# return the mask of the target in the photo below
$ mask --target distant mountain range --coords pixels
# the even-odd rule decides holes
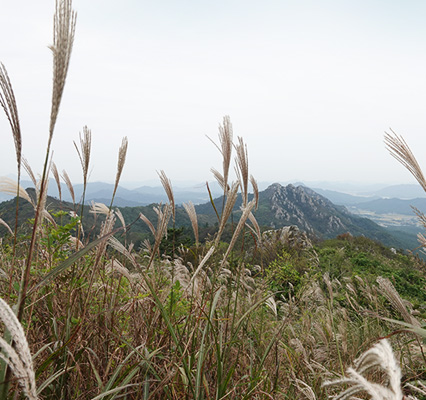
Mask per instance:
[[[275,229],[290,225],[296,225],[302,230],[307,232],[312,238],[322,239],[335,237],[340,234],[348,232],[355,236],[363,235],[381,242],[386,245],[401,248],[415,248],[417,243],[415,236],[411,231],[401,232],[390,231],[368,219],[351,214],[346,207],[333,204],[330,200],[313,190],[303,186],[289,185],[285,186],[275,183],[259,193],[259,206],[255,214],[258,224],[266,229]],[[138,217],[140,212],[153,219],[155,215],[151,206],[137,206],[120,208],[128,223],[136,221],[132,226],[133,235],[132,240],[137,241],[141,238],[140,234],[146,235],[150,232],[147,227]],[[217,217],[209,200],[208,201],[196,206],[200,229],[209,227],[210,231],[217,222]],[[0,217],[12,226],[15,213],[14,199],[0,204]],[[50,197],[47,202],[49,210],[70,209],[74,208],[71,203],[62,202]],[[176,210],[176,226],[190,226],[190,222],[182,206],[178,206]],[[23,219],[19,222],[23,223],[26,219],[31,218],[33,212],[29,204],[21,201],[22,213]],[[92,185],[91,190],[87,192],[87,197],[98,196],[106,186],[100,184],[99,188]],[[217,196],[214,201],[217,209],[221,209],[223,198]],[[238,214],[242,199],[239,198],[234,208],[234,213]],[[161,195],[152,190],[153,199]],[[138,189],[131,191],[134,195],[138,193]],[[92,220],[88,216],[84,218],[88,222]],[[239,215],[234,216],[235,222]],[[127,194],[125,190],[120,194]],[[160,199],[166,201],[164,197]],[[109,199],[105,204],[109,204]]]

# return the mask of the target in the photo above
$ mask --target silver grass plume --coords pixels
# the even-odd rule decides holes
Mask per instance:
[[[354,363],[354,368],[351,367],[347,369],[347,376],[333,381],[325,381],[322,386],[349,385],[349,387],[334,397],[334,400],[354,399],[354,395],[364,392],[368,393],[372,400],[403,400],[403,394],[401,388],[401,371],[389,343],[385,338],[371,348],[362,354]],[[373,368],[377,368],[385,372],[388,378],[388,385],[386,386],[368,380],[364,375]]]
[[[62,199],[62,195],[60,179],[59,175],[58,170],[55,163],[53,161],[52,163],[51,170],[55,180],[58,188],[59,200],[61,201]]]
[[[115,196],[121,176],[124,166],[126,159],[127,150],[128,146],[128,141],[127,136],[123,137],[121,145],[119,149],[117,166],[117,170],[114,189],[113,192],[111,203],[110,207],[112,207]]]
[[[13,235],[13,232],[9,225],[2,219],[0,217],[0,225],[2,225],[8,230],[11,235]]]
[[[224,266],[225,262],[235,243],[249,216],[254,206],[255,202],[252,200],[244,206],[241,207],[242,214],[233,234],[232,238],[228,246],[222,261],[222,267]]]
[[[124,217],[121,211],[117,208],[115,211],[115,214],[120,221],[122,225],[122,226],[125,233],[127,231],[127,227],[125,222]]]
[[[114,213],[110,210],[105,204],[97,202],[93,202],[92,200],[91,207],[91,208],[89,212],[95,214],[102,214],[107,216],[107,217]]]
[[[232,213],[233,208],[237,199],[239,186],[239,182],[234,182],[232,185],[230,190],[226,199],[225,205],[221,216],[220,223],[215,243],[216,248],[229,218]]]
[[[167,234],[167,229],[168,223],[172,213],[172,207],[170,203],[167,203],[163,208],[161,204],[157,207],[153,207],[154,211],[157,215],[157,227],[155,230],[154,241],[154,245],[153,247],[145,245],[148,250],[150,249],[150,258],[149,263],[147,269],[151,266],[155,256],[159,249],[162,238]]]
[[[251,211],[248,217],[248,218],[252,224],[254,226],[252,226],[247,223],[246,224],[246,225],[255,235],[259,243],[263,242],[262,241],[262,237],[259,225],[257,221],[252,212]]]
[[[161,170],[158,174],[160,178],[161,182],[166,193],[172,208],[173,221],[175,221],[175,203],[173,191],[171,182],[169,178],[165,174],[164,170]]]
[[[162,209],[160,204],[159,208],[158,206],[153,208],[158,217],[157,221],[157,225],[155,237],[155,247],[158,248],[160,244],[162,238],[166,235],[167,231],[167,226],[172,212],[172,208],[171,204],[167,203]]]
[[[127,249],[119,240],[112,236],[108,240],[108,244],[114,249],[125,256],[132,264],[134,268],[139,268],[139,266],[137,263],[135,258],[132,253],[131,248]]]
[[[63,170],[62,173],[62,178],[64,181],[68,189],[72,199],[74,206],[75,204],[75,195],[73,186],[70,178],[65,170]]]
[[[223,116],[223,124],[219,126],[219,137],[220,147],[211,139],[209,138],[212,142],[217,148],[222,155],[223,161],[223,175],[219,174],[222,178],[222,184],[221,185],[224,189],[225,196],[227,194],[229,189],[228,182],[229,174],[229,170],[231,162],[232,154],[233,128],[229,116]],[[213,172],[215,176],[217,175]]]
[[[183,203],[183,206],[189,217],[191,222],[197,247],[198,247],[199,243],[199,238],[198,223],[197,216],[194,204],[190,201],[187,203]]]
[[[426,182],[425,178],[417,161],[414,155],[408,145],[402,137],[403,136],[398,136],[395,132],[391,130],[393,136],[385,132],[385,143],[387,148],[391,155],[405,167],[414,177],[426,192]]]
[[[154,226],[148,218],[142,213],[140,213],[139,216],[140,219],[146,223],[154,237],[156,236],[156,231]]]
[[[9,332],[14,343],[14,348],[4,339],[0,337],[0,346],[1,350],[0,354],[0,358],[4,360],[9,366],[16,377],[25,394],[30,400],[34,400],[38,399],[35,379],[35,375],[33,367],[32,358],[26,337],[23,329],[15,314],[6,302],[0,298],[0,318]]]
[[[56,0],[56,5],[54,19],[54,26],[53,45],[49,46],[53,54],[53,80],[52,101],[50,121],[48,149],[50,147],[62,97],[71,56],[75,32],[76,14],[72,9],[72,0]]]
[[[48,177],[48,173],[44,176],[44,180],[42,177],[36,186],[36,192],[38,193],[37,197],[38,199],[37,208],[39,211],[38,216],[38,220],[36,226],[41,228],[40,223],[42,221],[43,217],[47,217],[49,220],[54,222],[53,218],[49,214],[46,209],[46,203],[47,199],[48,187],[49,182]],[[48,172],[50,169],[50,164],[48,167]],[[37,216],[37,211],[36,214]]]
[[[34,202],[24,188],[19,184],[13,180],[9,178],[5,177],[1,177],[0,180],[0,192],[7,193],[12,195],[16,195],[16,194],[19,190],[19,198],[23,198],[29,202],[34,208],[35,206]]]
[[[259,191],[257,182],[253,175],[250,175],[250,181],[252,185],[254,197],[255,203],[255,210],[259,209],[258,208],[259,200]]]
[[[106,219],[101,225],[100,233],[99,234],[99,238],[103,237],[108,234],[111,233],[115,225],[116,219],[113,211],[112,211],[105,205],[101,203],[92,203],[90,212],[96,214],[102,214],[106,215]],[[105,240],[98,245],[96,256],[95,265],[97,265],[101,258],[104,254],[106,250],[107,245],[107,241]]]
[[[29,176],[35,188],[37,189],[37,180],[27,159],[23,157],[22,160],[22,164],[25,170]],[[37,196],[38,198],[38,194],[37,192]]]
[[[204,266],[205,264],[213,253],[216,247],[212,246],[203,258],[199,265],[192,276],[189,283],[188,287],[193,283],[195,279],[198,275]]]
[[[80,149],[74,141],[74,145],[78,154],[81,163],[83,174],[83,183],[84,187],[86,187],[90,161],[91,147],[91,130],[87,126],[83,126],[83,138],[80,132],[79,138],[80,142]]]
[[[220,187],[221,187],[224,192],[224,193],[228,193],[228,192],[230,188],[228,184],[226,183],[224,178],[222,174],[214,168],[211,168],[211,171],[213,174]]]
[[[14,139],[16,155],[18,170],[18,177],[20,177],[21,160],[22,150],[22,142],[20,125],[17,106],[15,97],[11,83],[6,69],[4,65],[0,62],[0,103],[5,113],[10,125]]]
[[[247,145],[245,145],[243,139],[240,137],[238,137],[238,143],[235,147],[237,155],[235,159],[236,164],[235,171],[240,182],[241,189],[242,193],[243,203],[244,206],[248,203],[248,183],[249,179],[248,166],[248,156]]]
[[[407,306],[412,306],[409,302],[403,300],[389,279],[379,276],[376,280],[379,286],[379,289],[382,295],[384,295],[391,304],[401,315],[405,322],[409,323],[415,327],[420,327],[421,325],[419,321],[411,315],[409,311]]]

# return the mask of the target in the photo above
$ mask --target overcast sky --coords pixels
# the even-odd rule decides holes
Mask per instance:
[[[390,127],[405,138],[426,170],[426,2],[422,0],[334,0],[253,1],[249,0],[74,0],[74,9],[78,12],[76,36],[68,77],[53,142],[54,160],[59,170],[66,169],[74,183],[82,181],[79,161],[73,144],[85,124],[92,130],[93,140],[91,181],[114,181],[118,148],[124,135],[128,137],[129,149],[122,182],[156,179],[156,171],[163,169],[174,182],[211,180],[210,167],[221,168],[220,154],[205,135],[217,139],[218,126],[224,115],[231,115],[235,136],[242,136],[248,146],[251,173],[260,181],[347,181],[375,183],[414,183],[413,178],[386,152],[382,135]],[[53,0],[4,0],[0,15],[0,59],[7,68],[16,94],[22,128],[24,154],[35,172],[41,172],[47,140],[51,94],[52,58],[48,45],[52,43]],[[0,114],[0,129],[3,147],[0,161],[0,175],[17,172],[12,135],[5,117]]]

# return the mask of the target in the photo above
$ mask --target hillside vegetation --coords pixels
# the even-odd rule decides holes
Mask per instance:
[[[58,0],[52,49],[54,61],[53,95],[45,161],[40,180],[22,157],[22,141],[14,92],[5,67],[0,66],[0,102],[11,125],[17,158],[18,182],[2,179],[0,189],[18,198],[1,206],[15,211],[14,218],[0,221],[3,231],[0,242],[0,318],[3,326],[0,341],[0,399],[8,399],[198,399],[328,399],[370,398],[402,400],[401,388],[410,399],[425,392],[425,358],[423,348],[425,308],[425,265],[421,260],[386,247],[374,240],[345,233],[345,221],[353,222],[344,213],[328,215],[330,205],[322,197],[303,188],[273,186],[259,194],[255,178],[249,173],[248,150],[243,138],[234,138],[229,116],[220,125],[217,147],[223,158],[220,170],[211,169],[223,192],[223,197],[209,204],[214,223],[200,217],[192,202],[176,208],[172,184],[163,170],[159,174],[168,202],[143,209],[112,207],[127,155],[128,141],[124,137],[119,149],[115,184],[109,204],[83,205],[91,159],[91,130],[85,126],[76,147],[83,171],[83,199],[68,204],[47,197],[48,176],[54,175],[60,197],[61,179],[73,194],[73,187],[65,171],[60,177],[51,156],[51,147],[73,44],[75,19],[70,0]],[[393,153],[414,162],[398,136],[388,136],[388,144]],[[22,166],[33,179],[34,191],[26,191],[19,186]],[[315,230],[328,236],[334,227],[342,229],[339,236],[323,241],[310,240]],[[131,236],[137,223],[148,227],[136,247]],[[261,219],[269,213],[283,224],[261,229],[255,215],[257,210],[261,226],[271,224]],[[292,196],[302,198],[302,203],[291,202]],[[383,372],[370,372],[372,367],[381,367]],[[342,379],[345,372],[357,378]],[[229,174],[233,167],[236,172],[234,181]],[[293,224],[298,221],[305,224],[301,229]],[[189,222],[182,228],[184,214]],[[353,370],[347,369],[358,358]]]

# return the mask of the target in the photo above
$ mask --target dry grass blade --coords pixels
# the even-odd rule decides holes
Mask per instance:
[[[404,166],[415,178],[424,190],[426,191],[426,181],[424,177],[420,167],[414,155],[409,147],[403,138],[391,130],[393,136],[385,132],[385,143],[387,148],[392,156]]]
[[[67,75],[74,39],[76,19],[76,14],[72,9],[72,0],[57,0],[54,18],[54,32],[53,43],[50,47],[53,54],[53,79],[52,102],[50,121],[48,149],[49,149],[58,114]]]
[[[77,151],[81,164],[83,172],[83,182],[84,186],[86,186],[89,168],[91,149],[91,131],[87,126],[83,126],[83,138],[80,133],[79,137],[80,143],[80,150],[74,141],[74,145]]]
[[[248,183],[249,179],[248,166],[248,156],[247,147],[244,143],[242,138],[238,136],[238,141],[239,143],[235,146],[237,155],[236,160],[236,166],[235,170],[240,182],[243,199],[243,205],[245,206],[248,201]]]
[[[72,199],[74,206],[75,204],[75,195],[73,186],[70,178],[65,170],[63,170],[62,175],[62,177],[68,189]]]
[[[158,174],[160,178],[161,182],[166,193],[172,208],[173,221],[175,221],[175,203],[173,191],[170,179],[165,174],[164,170],[161,170]]]
[[[121,146],[120,146],[118,155],[117,170],[114,188],[110,207],[112,207],[113,202],[118,186],[124,166],[126,159],[127,152],[128,146],[128,141],[127,137],[123,137]]]
[[[199,244],[199,240],[198,223],[197,216],[194,204],[190,201],[187,203],[183,203],[183,206],[189,217],[191,222],[195,238],[196,244],[197,247]]]
[[[0,338],[0,344],[1,350],[0,357],[11,367],[12,371],[18,379],[19,383],[23,389],[25,394],[29,399],[34,400],[38,398],[37,394],[34,370],[33,369],[32,358],[26,337],[24,331],[15,314],[6,302],[0,298],[0,318],[5,325],[6,328],[10,333],[12,339],[15,344],[13,347],[2,338]]]
[[[16,101],[12,86],[6,69],[4,65],[0,62],[0,104],[3,108],[10,125],[14,139],[16,154],[18,169],[18,174],[20,177],[20,172],[22,149],[22,142],[20,126],[17,107]]]
[[[51,170],[55,180],[58,188],[59,200],[63,199],[62,198],[61,186],[60,179],[59,175],[58,170],[55,163],[53,161],[52,163]]]

